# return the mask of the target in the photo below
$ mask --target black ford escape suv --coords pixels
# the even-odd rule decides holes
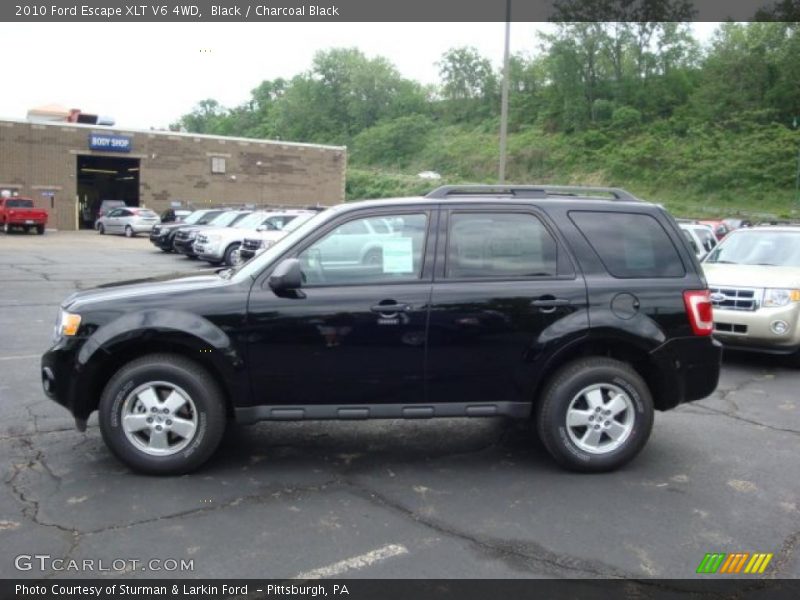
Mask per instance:
[[[71,295],[61,306],[53,346],[42,358],[44,392],[71,411],[80,430],[92,412],[99,409],[101,433],[114,454],[134,469],[150,473],[182,473],[200,466],[214,453],[228,421],[506,416],[532,420],[545,447],[562,466],[580,471],[607,471],[628,462],[642,449],[650,433],[655,412],[710,395],[717,385],[722,348],[712,337],[711,303],[701,269],[673,219],[661,207],[640,201],[621,189],[542,186],[445,186],[424,197],[344,204],[320,213],[243,266],[209,274],[105,286]]]

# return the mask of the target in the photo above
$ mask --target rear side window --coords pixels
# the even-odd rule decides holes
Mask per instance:
[[[661,224],[651,215],[638,213],[598,212],[590,211],[572,211],[569,216],[594,249],[610,274],[618,278],[658,278],[681,277],[686,273],[677,250]]]
[[[555,276],[557,272],[557,244],[540,220],[531,214],[482,212],[478,213],[455,213],[450,216],[446,268],[446,278],[489,278]]]

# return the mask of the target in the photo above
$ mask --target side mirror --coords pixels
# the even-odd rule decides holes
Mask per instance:
[[[297,290],[302,287],[303,275],[300,262],[296,257],[284,260],[278,264],[268,279],[268,283],[273,292],[279,295],[286,292]]]

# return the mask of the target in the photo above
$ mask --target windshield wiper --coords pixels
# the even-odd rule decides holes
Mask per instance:
[[[713,263],[720,264],[741,264],[735,261],[721,260],[716,260],[714,261],[707,261],[710,263],[715,264]]]

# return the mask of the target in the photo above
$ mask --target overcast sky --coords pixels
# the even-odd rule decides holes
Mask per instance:
[[[192,109],[197,102],[210,97],[229,107],[247,100],[252,89],[265,79],[288,78],[308,68],[316,51],[334,47],[357,47],[370,57],[381,55],[392,61],[403,75],[428,84],[437,81],[436,61],[450,47],[472,45],[499,66],[502,60],[504,23],[185,23],[153,24],[99,23],[0,23],[0,63],[2,70],[0,117],[24,119],[28,108],[53,103],[115,118],[118,127],[143,128],[164,127]],[[512,24],[512,52],[536,53],[538,46],[537,33],[546,25],[531,23]],[[694,25],[697,37],[706,42],[717,24],[698,23]]]

